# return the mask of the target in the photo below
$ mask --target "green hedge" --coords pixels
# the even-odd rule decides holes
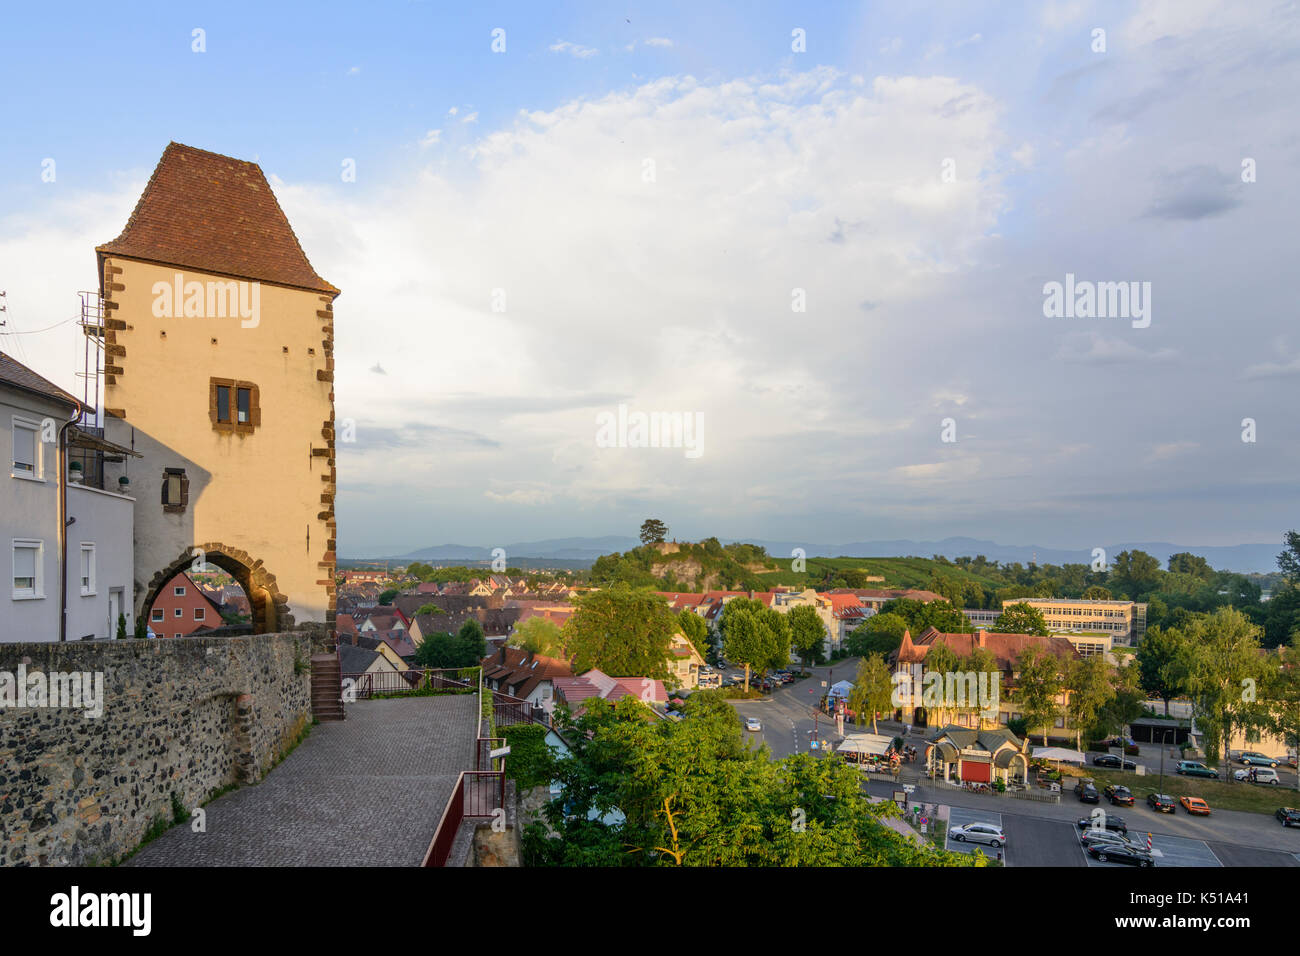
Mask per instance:
[[[505,740],[512,750],[506,758],[506,775],[515,781],[521,790],[549,784],[552,780],[554,759],[550,749],[545,742],[547,728],[534,724],[518,724],[499,728],[498,732]]]

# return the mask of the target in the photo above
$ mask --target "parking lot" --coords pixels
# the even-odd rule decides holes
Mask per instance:
[[[1222,863],[1205,841],[1190,838],[1151,834],[1151,849],[1156,867],[1223,867]],[[1130,867],[1130,864],[1098,861],[1088,854],[1082,842],[1082,830],[1075,826],[1075,839],[1088,867]],[[1128,836],[1135,842],[1145,844],[1147,833],[1130,830]]]
[[[954,827],[964,826],[974,823],[988,823],[999,827],[1003,826],[1002,814],[995,812],[952,807],[950,811],[950,816],[945,837],[945,848],[954,852],[971,853],[978,849],[991,859],[997,859],[1000,851],[1004,865],[1011,865],[1007,846],[996,848],[983,844],[952,840],[951,832]]]

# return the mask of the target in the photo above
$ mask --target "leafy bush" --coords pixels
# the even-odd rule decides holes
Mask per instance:
[[[547,728],[534,724],[519,724],[500,728],[498,732],[512,749],[506,760],[506,775],[515,781],[521,790],[549,784],[553,776],[554,758],[550,749],[545,742]]]

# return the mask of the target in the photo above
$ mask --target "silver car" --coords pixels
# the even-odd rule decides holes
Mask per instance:
[[[950,837],[956,842],[967,842],[988,844],[993,847],[1001,847],[1007,842],[1002,828],[993,824],[978,822],[952,828],[949,832]]]

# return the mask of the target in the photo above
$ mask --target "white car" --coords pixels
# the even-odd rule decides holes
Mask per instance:
[[[745,717],[745,727],[747,731],[757,732],[762,730],[762,726],[760,720],[755,717]]]
[[[973,823],[952,828],[949,832],[950,837],[956,842],[963,842],[984,843],[994,847],[1000,847],[1005,844],[1006,839],[1001,827],[988,823]]]
[[[1233,772],[1233,780],[1244,781],[1252,781],[1261,784],[1277,785],[1281,782],[1275,769],[1263,767],[1254,767],[1249,769],[1240,769]]]

